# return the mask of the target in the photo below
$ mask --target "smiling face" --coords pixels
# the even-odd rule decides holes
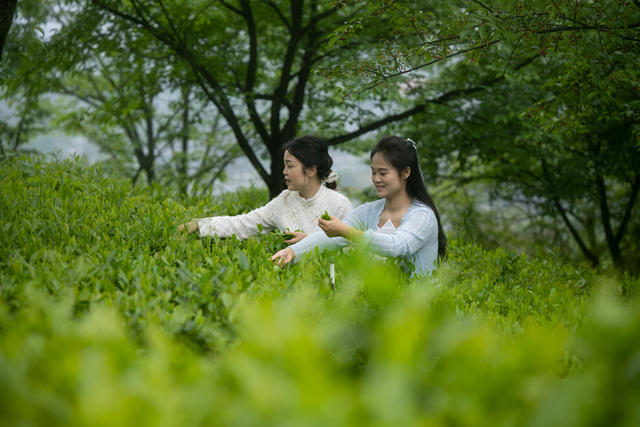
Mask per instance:
[[[410,173],[410,169],[406,168],[401,174],[390,162],[388,162],[382,153],[378,152],[373,155],[371,162],[371,178],[376,190],[378,196],[382,198],[391,198],[406,190],[406,180]]]
[[[314,178],[318,179],[315,171],[316,167],[305,169],[303,164],[294,156],[287,151],[285,151],[284,158],[284,166],[283,173],[288,190],[294,191],[303,192]]]

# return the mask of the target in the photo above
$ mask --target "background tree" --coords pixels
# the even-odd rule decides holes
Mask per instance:
[[[20,87],[27,86],[31,102],[22,102],[25,111],[32,117],[39,99],[53,94],[57,105],[51,109],[54,118],[53,127],[64,129],[68,132],[82,134],[98,145],[110,157],[109,165],[131,177],[134,185],[142,171],[150,184],[156,179],[159,160],[164,183],[173,182],[185,193],[193,176],[212,182],[223,176],[221,169],[238,155],[233,146],[224,146],[223,130],[206,125],[206,135],[200,118],[207,102],[200,99],[188,70],[166,64],[170,57],[153,39],[137,37],[115,22],[82,13],[81,9],[69,7],[65,2],[51,2],[47,23],[51,27],[58,28],[46,41],[44,54],[30,59],[31,67],[24,70]],[[26,125],[35,122],[21,119],[11,136],[25,134]],[[12,91],[13,99],[19,99],[19,91]],[[25,79],[32,82],[24,86]],[[169,168],[163,163],[172,163]]]
[[[527,213],[545,219],[540,223],[562,224],[583,255],[595,265],[606,251],[619,269],[636,255],[623,253],[636,226],[637,174],[633,165],[637,158],[638,132],[637,66],[640,19],[640,3],[634,1],[566,2],[493,0],[441,2],[387,1],[255,0],[216,1],[150,0],[80,2],[67,0],[57,4],[68,16],[58,34],[69,49],[50,48],[59,55],[72,57],[71,64],[86,64],[78,73],[57,76],[59,81],[83,80],[93,65],[87,52],[100,52],[100,58],[120,64],[101,78],[106,79],[135,64],[135,82],[147,75],[171,95],[172,135],[163,145],[176,148],[192,134],[177,118],[189,116],[210,123],[219,115],[228,134],[258,172],[273,196],[281,190],[282,144],[301,132],[323,133],[334,146],[379,131],[403,133],[419,140],[427,178],[454,177],[456,184],[482,181],[488,185],[493,197],[525,205]],[[124,84],[120,90],[130,91],[132,101],[118,111],[125,115],[145,109],[136,85]],[[176,164],[171,168],[184,178],[190,166],[188,150],[174,150]],[[93,33],[89,46],[74,50],[73,36]],[[356,150],[370,143],[362,138],[343,147]],[[158,153],[147,146],[140,159],[156,158]],[[64,64],[51,53],[46,58]]]
[[[48,129],[46,124],[50,115],[50,109],[42,104],[48,104],[48,102],[40,100],[27,90],[17,94],[13,94],[11,98],[6,97],[4,103],[7,110],[0,114],[0,156],[4,156],[9,152],[13,152],[24,151],[23,145],[32,137]],[[0,90],[0,96],[4,92]]]
[[[0,66],[0,155],[4,156],[7,152],[24,150],[23,146],[31,137],[48,128],[49,108],[50,100],[42,100],[34,87],[40,79],[34,79],[29,70],[33,69],[37,58],[46,55],[46,48],[43,42],[43,30],[41,26],[46,20],[50,11],[49,6],[40,4],[37,0],[23,0],[17,6],[15,1],[3,2],[0,8],[0,54],[4,53]]]
[[[415,116],[405,130],[423,136],[428,143],[423,148],[426,170],[434,177],[444,173],[462,183],[480,180],[489,183],[493,196],[529,205],[536,215],[554,217],[564,225],[584,256],[597,265],[603,250],[607,250],[614,265],[619,268],[637,263],[637,251],[628,253],[626,262],[620,248],[633,220],[639,186],[637,167],[640,162],[638,150],[638,68],[640,11],[639,2],[553,2],[531,1],[516,3],[501,1],[467,2],[463,12],[447,22],[434,25],[430,11],[418,11],[416,5],[405,2],[372,2],[367,12],[350,25],[366,27],[395,19],[399,40],[424,38],[424,42],[403,46],[390,43],[386,54],[375,59],[385,64],[380,73],[372,62],[360,62],[359,69],[348,63],[340,72],[350,74],[355,69],[368,88],[386,84],[401,76],[412,76],[407,92],[447,91],[466,82],[477,82],[493,75],[492,85],[442,106],[431,105],[424,115]],[[425,66],[445,61],[449,65],[438,75],[423,73]],[[524,68],[509,64],[528,64]],[[438,119],[425,121],[424,116]]]
[[[4,48],[6,37],[12,24],[16,9],[17,4],[17,0],[4,0],[0,5],[0,61],[2,58],[2,53]]]
[[[458,89],[427,99],[404,100],[399,104],[396,95],[375,91],[346,99],[336,93],[336,84],[323,78],[327,74],[313,72],[332,69],[354,55],[367,55],[369,50],[378,51],[378,39],[389,30],[383,27],[367,28],[367,36],[346,45],[330,42],[336,31],[343,31],[344,22],[362,12],[366,6],[362,3],[343,6],[333,1],[310,0],[250,1],[246,0],[205,2],[136,0],[126,3],[104,0],[92,0],[92,5],[99,11],[105,11],[134,25],[135,29],[153,37],[167,47],[190,67],[202,90],[227,123],[237,143],[274,196],[283,188],[281,146],[301,131],[320,129],[322,134],[331,134],[331,144],[340,144],[423,111],[428,103],[441,103],[466,93],[468,88]],[[332,120],[328,124],[323,118],[346,118],[345,113],[353,122],[351,126]],[[355,118],[353,112],[367,112],[364,118]],[[439,14],[450,10],[450,6],[439,6]],[[268,160],[269,169],[262,164],[261,156]]]

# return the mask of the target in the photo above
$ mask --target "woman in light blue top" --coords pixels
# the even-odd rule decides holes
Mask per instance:
[[[409,139],[405,139],[394,136],[388,136],[380,140],[371,152],[371,176],[380,200],[363,204],[354,210],[342,221],[334,216],[329,220],[319,219],[318,224],[323,231],[316,232],[295,244],[274,254],[272,260],[280,265],[288,263],[317,247],[322,250],[328,248],[338,248],[346,245],[350,241],[364,242],[380,255],[398,257],[409,260],[415,267],[414,275],[421,275],[430,272],[436,268],[439,259],[446,255],[446,237],[443,230],[437,208],[425,187],[419,165],[415,143]]]

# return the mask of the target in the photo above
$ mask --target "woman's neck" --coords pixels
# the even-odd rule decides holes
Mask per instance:
[[[396,194],[390,197],[386,198],[385,206],[385,210],[389,212],[399,212],[406,211],[412,202],[412,198],[408,194],[406,191],[401,191]]]
[[[305,187],[299,190],[299,193],[301,197],[305,199],[309,199],[316,195],[322,185],[319,180],[315,180],[305,185]]]

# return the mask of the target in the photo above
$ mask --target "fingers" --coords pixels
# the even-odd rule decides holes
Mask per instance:
[[[293,237],[287,240],[284,240],[285,243],[290,244],[294,244],[305,238],[307,235],[306,233],[297,231],[289,233],[293,235]]]
[[[290,262],[287,259],[287,257],[285,255],[279,256],[277,254],[272,257],[272,261],[277,265],[281,267],[282,267]]]
[[[277,252],[271,257],[271,261],[275,263],[280,266],[281,266],[285,265],[289,263],[294,259],[295,255],[291,249],[287,248]]]
[[[332,237],[332,222],[334,218],[332,216],[332,220],[328,220],[320,219],[318,223],[319,227],[322,231],[324,231],[327,236]]]
[[[329,223],[329,222],[334,220],[337,218],[333,216],[328,216],[331,218],[329,219],[319,218],[319,222]]]
[[[271,261],[279,265],[281,265],[282,262],[285,257],[285,254],[281,252],[283,252],[284,251],[279,251],[276,253],[271,257]]]

